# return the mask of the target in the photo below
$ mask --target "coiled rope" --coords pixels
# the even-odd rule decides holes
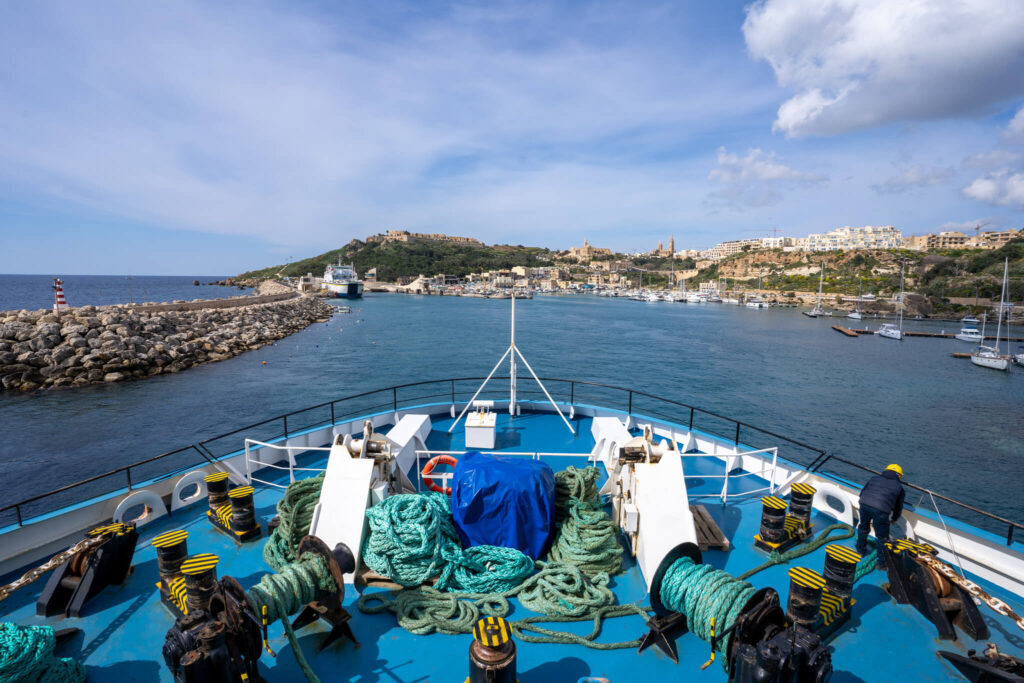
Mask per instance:
[[[686,616],[688,629],[703,640],[710,641],[712,632],[712,618],[715,632],[722,633],[731,627],[745,604],[757,590],[746,579],[770,567],[811,553],[828,543],[853,537],[854,528],[842,523],[828,526],[812,540],[784,553],[773,552],[766,562],[736,577],[708,565],[696,564],[688,557],[680,558],[673,563],[665,574],[661,587],[660,598],[665,606]],[[874,569],[877,553],[877,547],[857,564],[854,581],[861,579]],[[716,641],[716,650],[723,653],[727,652],[732,633]],[[721,658],[723,668],[728,671],[727,657]]]
[[[312,553],[304,553],[299,561],[281,566],[275,574],[264,575],[257,584],[251,587],[247,593],[248,600],[256,615],[269,622],[280,619],[298,665],[310,683],[320,682],[305,658],[288,617],[296,613],[306,604],[315,600],[318,593],[336,591],[337,587],[323,558]]]
[[[421,585],[437,577],[435,587],[440,590],[476,593],[498,593],[507,591],[518,585],[534,571],[534,561],[519,550],[492,546],[478,546],[467,549],[461,547],[452,519],[449,499],[443,493],[430,492],[422,494],[403,494],[391,496],[369,509],[366,514],[370,531],[362,553],[363,560],[370,569],[406,587]]]
[[[289,563],[296,561],[298,547],[302,538],[308,534],[316,504],[319,498],[324,479],[324,473],[313,477],[297,481],[289,485],[276,507],[279,520],[279,524],[270,537],[264,547],[263,556],[267,564],[277,570]]]
[[[54,631],[50,626],[31,626],[23,627],[10,622],[0,623],[0,681],[15,683],[80,683],[86,680],[85,668],[72,658],[58,658],[53,655],[56,642]]]
[[[622,571],[622,548],[619,542],[616,525],[604,510],[596,485],[601,472],[595,467],[580,469],[571,466],[555,474],[556,535],[548,555],[549,561],[569,563],[578,567],[587,574],[607,573],[613,575]]]
[[[359,609],[366,613],[393,612],[401,626],[413,633],[469,633],[481,615],[506,617],[510,611],[509,599],[515,597],[524,608],[539,614],[511,624],[515,634],[526,642],[575,643],[598,649],[637,647],[638,641],[619,643],[595,643],[604,619],[635,614],[646,615],[648,609],[634,605],[616,605],[608,570],[621,570],[621,550],[613,523],[601,507],[596,485],[599,474],[598,468],[570,469],[556,474],[556,522],[560,526],[547,561],[534,562],[518,550],[484,545],[462,550],[452,521],[449,498],[439,493],[391,496],[367,512],[371,532],[361,555],[368,567],[407,588],[397,593],[367,593],[358,600]],[[537,623],[582,621],[594,620],[594,630],[586,636],[546,629]],[[421,586],[436,575],[435,587]]]

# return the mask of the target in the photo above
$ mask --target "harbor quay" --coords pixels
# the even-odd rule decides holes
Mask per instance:
[[[315,322],[330,319],[334,308],[320,299],[285,290],[256,296],[201,301],[66,308],[58,312],[46,310],[0,312],[0,385],[4,391],[28,391],[57,387],[72,387],[113,382],[177,372],[199,364],[223,360],[270,343],[301,330]]]

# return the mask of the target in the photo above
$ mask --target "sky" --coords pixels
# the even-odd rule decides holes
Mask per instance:
[[[677,248],[708,248],[721,240],[821,232],[847,225],[894,225],[905,233],[1024,227],[1024,3],[1001,0],[798,0],[628,2],[325,2],[56,2],[0,4],[0,273],[230,274],[313,255],[390,228],[471,236],[487,242],[566,248],[584,242],[621,251],[648,250],[674,235]]]

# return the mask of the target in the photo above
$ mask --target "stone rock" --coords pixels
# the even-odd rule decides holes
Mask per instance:
[[[120,381],[124,379],[125,375],[120,372],[109,372],[103,376],[103,381],[108,383]]]

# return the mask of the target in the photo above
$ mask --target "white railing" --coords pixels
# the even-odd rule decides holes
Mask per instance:
[[[515,452],[511,451],[473,451],[487,455],[528,457],[534,460],[539,460],[543,457],[576,457],[585,458],[592,462],[596,462],[596,458],[590,453],[579,453],[528,451]],[[471,451],[439,450],[416,450],[417,491],[421,491],[423,477],[421,464],[424,458],[428,460],[434,457],[443,455],[456,456],[463,455]],[[442,479],[441,488],[447,488],[454,473],[448,472],[441,472],[427,476],[430,479]]]
[[[723,486],[721,492],[717,493],[697,494],[689,494],[690,498],[709,497],[719,497],[724,504],[731,497],[744,497],[766,492],[773,496],[777,489],[776,482],[778,451],[778,446],[763,449],[730,454],[685,453],[681,457],[699,457],[704,458],[713,457],[724,458],[724,475],[683,475],[687,479],[723,479]],[[759,476],[768,480],[768,486],[738,493],[730,494],[728,488],[730,479],[736,479],[754,475]],[[741,464],[743,456],[758,456],[768,453],[772,454],[770,466],[766,457],[760,457],[761,465],[760,471],[754,470],[747,471],[737,474],[730,474],[730,467],[735,458],[740,458]]]
[[[246,438],[245,443],[246,480],[250,485],[254,482],[269,486],[286,489],[287,486],[254,477],[252,473],[261,469],[266,468],[289,471],[289,483],[295,483],[295,472],[324,472],[327,468],[305,468],[296,466],[293,451],[331,451],[330,447],[288,446],[277,445]],[[286,451],[287,466],[275,464],[279,459],[271,463],[258,458],[253,459],[253,451],[257,451],[267,448],[279,451]],[[252,444],[260,447],[251,449]]]

